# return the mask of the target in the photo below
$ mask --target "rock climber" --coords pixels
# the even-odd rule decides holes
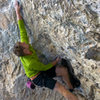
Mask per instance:
[[[32,82],[36,85],[42,87],[46,87],[52,90],[58,91],[60,93],[67,99],[70,100],[78,100],[77,96],[76,96],[72,93],[69,91],[70,90],[74,88],[73,87],[70,82],[68,72],[66,68],[62,66],[57,66],[57,64],[60,60],[59,56],[55,61],[54,61],[46,65],[40,62],[34,49],[29,43],[29,39],[26,31],[22,17],[20,11],[21,7],[18,3],[17,0],[15,4],[15,9],[18,22],[18,24],[20,32],[20,36],[21,42],[17,42],[14,46],[13,50],[15,55],[16,55],[21,58],[20,59],[23,65],[25,72],[26,76],[31,79]],[[68,86],[69,88],[70,89],[68,91],[64,86],[52,78],[57,76],[61,76],[65,82]]]

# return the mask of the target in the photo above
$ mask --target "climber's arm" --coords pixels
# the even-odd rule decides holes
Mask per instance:
[[[17,20],[22,20],[22,16],[21,16],[20,12],[16,12],[17,18]]]
[[[24,43],[29,44],[29,39],[27,35],[27,34],[24,23],[22,17],[20,13],[20,6],[16,0],[15,6],[16,14],[18,22],[19,30],[20,30],[20,34],[21,42],[26,42]]]
[[[21,6],[19,5],[17,1],[15,3],[15,9],[17,17],[17,20],[22,20],[22,15],[21,17],[20,10]]]
[[[59,56],[56,60],[46,65],[35,59],[34,59],[30,62],[30,66],[32,66],[33,66],[33,69],[31,70],[44,71],[45,71],[51,68],[56,65],[57,65],[57,64],[60,60]],[[35,65],[36,66],[34,66],[34,65]],[[30,68],[31,68],[32,67],[30,67]]]

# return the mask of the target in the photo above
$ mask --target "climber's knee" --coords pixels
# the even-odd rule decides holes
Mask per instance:
[[[62,66],[58,66],[57,68],[56,66],[56,75],[59,76],[63,76],[67,74],[68,74],[68,72],[67,68],[66,68]]]

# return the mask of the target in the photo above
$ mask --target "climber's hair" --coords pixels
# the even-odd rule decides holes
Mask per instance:
[[[14,45],[13,50],[14,54],[19,57],[24,56],[25,56],[24,52],[23,51],[24,49],[21,45],[20,47],[20,42],[18,42]]]

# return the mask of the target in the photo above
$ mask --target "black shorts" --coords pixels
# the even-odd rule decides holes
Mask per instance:
[[[35,85],[42,87],[46,87],[53,90],[55,86],[56,82],[57,81],[52,78],[55,77],[56,77],[56,71],[55,73],[56,66],[53,66],[52,68],[46,71],[39,72],[41,73],[33,80],[32,80]]]

